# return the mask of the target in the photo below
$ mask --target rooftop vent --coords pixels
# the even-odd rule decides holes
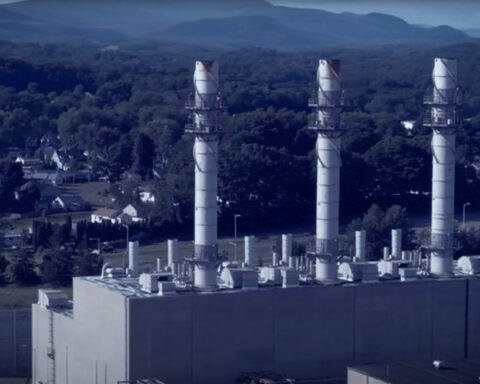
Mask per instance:
[[[469,275],[475,275],[480,274],[480,255],[475,255],[477,256],[464,256],[460,257],[457,264],[460,269],[462,273]]]
[[[66,293],[60,290],[39,289],[38,294],[38,304],[42,307],[46,309],[59,308],[65,308],[70,306]]]
[[[141,290],[148,293],[158,293],[160,288],[160,283],[167,283],[172,282],[173,276],[171,273],[166,272],[164,273],[142,273],[139,278],[139,282],[141,286]],[[164,288],[162,285],[162,291],[165,287],[165,293],[171,286],[166,285]]]

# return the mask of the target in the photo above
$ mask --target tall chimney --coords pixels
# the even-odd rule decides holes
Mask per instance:
[[[424,125],[432,128],[433,132],[432,144],[433,160],[432,189],[431,245],[431,254],[430,271],[432,275],[443,276],[453,274],[452,261],[453,253],[454,213],[455,150],[456,129],[461,125],[461,120],[459,110],[460,101],[457,77],[457,60],[449,58],[435,58],[433,73],[433,94],[425,96],[425,104],[429,107],[428,112]]]
[[[195,245],[193,261],[194,269],[194,287],[198,289],[217,289],[216,275],[217,268],[221,261],[218,255],[217,236],[217,202],[218,152],[218,144],[219,134],[218,115],[221,108],[218,80],[218,63],[214,61],[197,61],[193,80],[195,89],[194,100],[187,101],[187,108],[193,114],[193,123],[186,126],[186,132],[192,134],[195,138],[193,153],[195,164]]]
[[[343,103],[340,76],[341,61],[337,60],[320,60],[317,75],[318,87],[318,98],[309,101],[309,106],[314,107],[314,119],[309,124],[309,128],[317,132],[316,152],[317,156],[317,199],[316,222],[316,280],[325,282],[337,280],[337,268],[339,213],[340,168],[341,164],[340,150],[342,131],[340,127],[340,116]]]

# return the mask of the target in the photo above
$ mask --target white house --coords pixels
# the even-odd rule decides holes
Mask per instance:
[[[134,223],[137,222],[144,222],[147,220],[149,211],[148,208],[142,205],[137,205],[129,204],[123,209],[121,217],[122,222],[126,222],[129,221]]]
[[[111,209],[105,208],[99,208],[91,214],[91,222],[94,223],[100,223],[108,221],[112,223],[112,224],[116,224],[119,223],[119,215],[123,212],[120,210]]]

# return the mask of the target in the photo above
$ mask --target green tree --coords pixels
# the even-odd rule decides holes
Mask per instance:
[[[74,272],[76,276],[90,276],[99,275],[101,271],[103,262],[103,258],[99,255],[89,252],[86,250],[80,250],[76,256],[74,260]]]
[[[374,203],[363,217],[352,220],[347,227],[347,237],[351,254],[355,248],[355,230],[366,230],[367,242],[366,248],[368,260],[376,260],[381,259],[383,247],[390,247],[391,235],[391,229],[402,229],[402,249],[411,249],[414,245],[414,233],[409,225],[406,209],[396,205],[390,207],[387,211],[384,211]]]
[[[155,147],[152,139],[148,136],[142,133],[140,133],[135,141],[135,145],[133,153],[134,162],[132,168],[133,172],[141,176],[145,179],[151,177],[151,172],[153,165],[153,161],[155,154]]]
[[[23,173],[22,168],[20,164],[9,160],[4,161],[0,162],[0,211],[7,212],[12,210],[16,205],[15,197],[14,195],[15,189],[21,185],[23,180]]]
[[[40,269],[44,282],[52,284],[54,286],[65,286],[71,284],[71,280],[73,275],[73,271],[74,263],[72,254],[72,250],[61,247],[60,248],[50,249],[44,252],[42,256],[42,261],[40,265]]]
[[[29,250],[25,249],[19,249],[10,253],[8,257],[10,261],[8,266],[6,268],[6,275],[9,281],[16,284],[21,285],[34,285],[38,283],[38,276],[35,270],[36,265],[34,259],[33,253]]]

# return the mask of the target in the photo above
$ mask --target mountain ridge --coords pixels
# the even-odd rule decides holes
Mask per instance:
[[[365,46],[379,44],[418,43],[445,44],[465,42],[471,39],[465,32],[448,27],[426,28],[409,24],[399,17],[377,13],[361,15],[350,13],[340,14],[319,10],[275,6],[264,0],[235,0],[229,1],[207,0],[139,0],[134,3],[130,0],[28,0],[0,6],[0,17],[4,22],[0,29],[0,38],[10,38],[20,31],[20,40],[41,42],[44,34],[50,39],[61,41],[68,37],[75,40],[76,34],[81,36],[80,40],[105,41],[111,40],[116,42],[123,37],[142,39],[147,38],[170,39],[207,46],[226,47],[232,44],[244,47],[259,46],[288,50],[297,49],[311,49],[334,44],[346,46],[356,45]],[[66,29],[73,36],[65,36]]]

